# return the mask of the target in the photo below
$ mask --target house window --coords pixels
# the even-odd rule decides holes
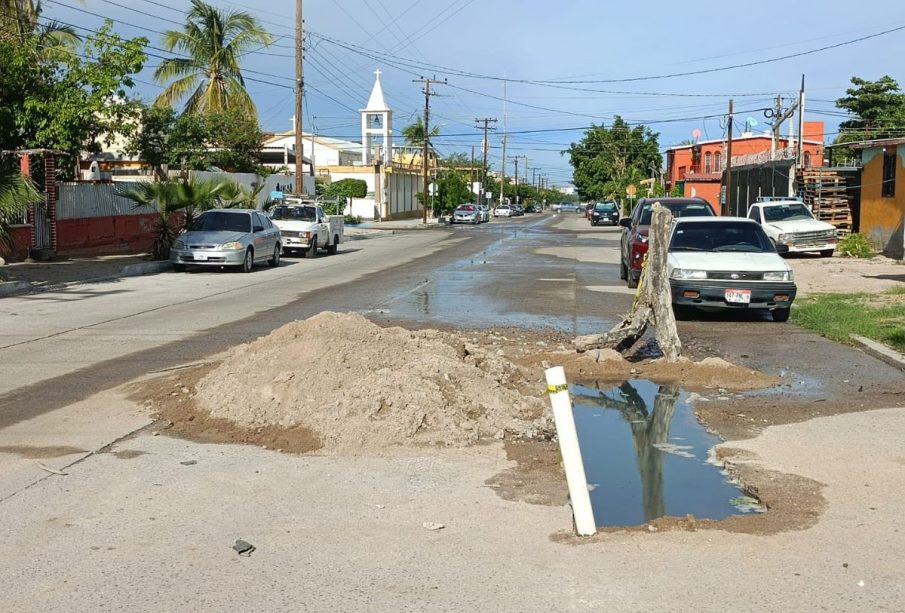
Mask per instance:
[[[721,152],[715,152],[714,155],[714,159],[713,164],[714,172],[722,172],[722,159]]]
[[[811,156],[810,152],[805,151],[807,152],[804,152],[804,159],[803,163],[805,168],[809,168],[811,165]]]
[[[891,198],[895,196],[895,182],[896,178],[897,154],[895,150],[884,152],[883,170],[882,197]]]
[[[686,175],[687,168],[685,166],[681,166],[680,165],[678,174],[680,180],[684,180]]]
[[[712,154],[709,152],[705,152],[705,168],[704,173],[710,173],[713,171],[712,166]]]

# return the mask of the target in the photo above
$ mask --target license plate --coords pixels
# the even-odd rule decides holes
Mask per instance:
[[[201,254],[195,253],[197,254],[193,254],[193,259],[197,261],[206,261],[208,258],[206,254]]]
[[[728,303],[749,304],[751,301],[751,290],[745,289],[725,289],[725,298]]]

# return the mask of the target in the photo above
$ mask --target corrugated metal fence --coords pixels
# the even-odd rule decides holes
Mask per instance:
[[[154,214],[157,208],[147,206],[137,207],[134,202],[122,196],[124,192],[135,187],[134,184],[122,183],[58,183],[59,199],[57,205],[57,220],[97,218],[102,217],[141,215]]]

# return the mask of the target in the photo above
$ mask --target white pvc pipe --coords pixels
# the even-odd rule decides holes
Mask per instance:
[[[571,501],[576,528],[580,536],[593,536],[597,531],[577,434],[572,405],[564,370],[562,367],[553,367],[545,371],[546,380],[551,403]]]

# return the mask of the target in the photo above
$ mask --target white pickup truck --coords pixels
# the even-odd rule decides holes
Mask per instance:
[[[339,245],[344,241],[344,219],[342,215],[326,215],[321,206],[311,201],[289,198],[284,203],[274,206],[270,211],[270,218],[280,230],[284,255],[299,251],[309,258],[315,258],[322,247],[329,254],[336,254]]]
[[[837,244],[836,228],[831,224],[815,219],[812,213],[799,199],[764,199],[756,202],[750,206],[748,217],[760,224],[768,236],[781,252],[819,252],[821,256],[829,257],[833,255]]]

